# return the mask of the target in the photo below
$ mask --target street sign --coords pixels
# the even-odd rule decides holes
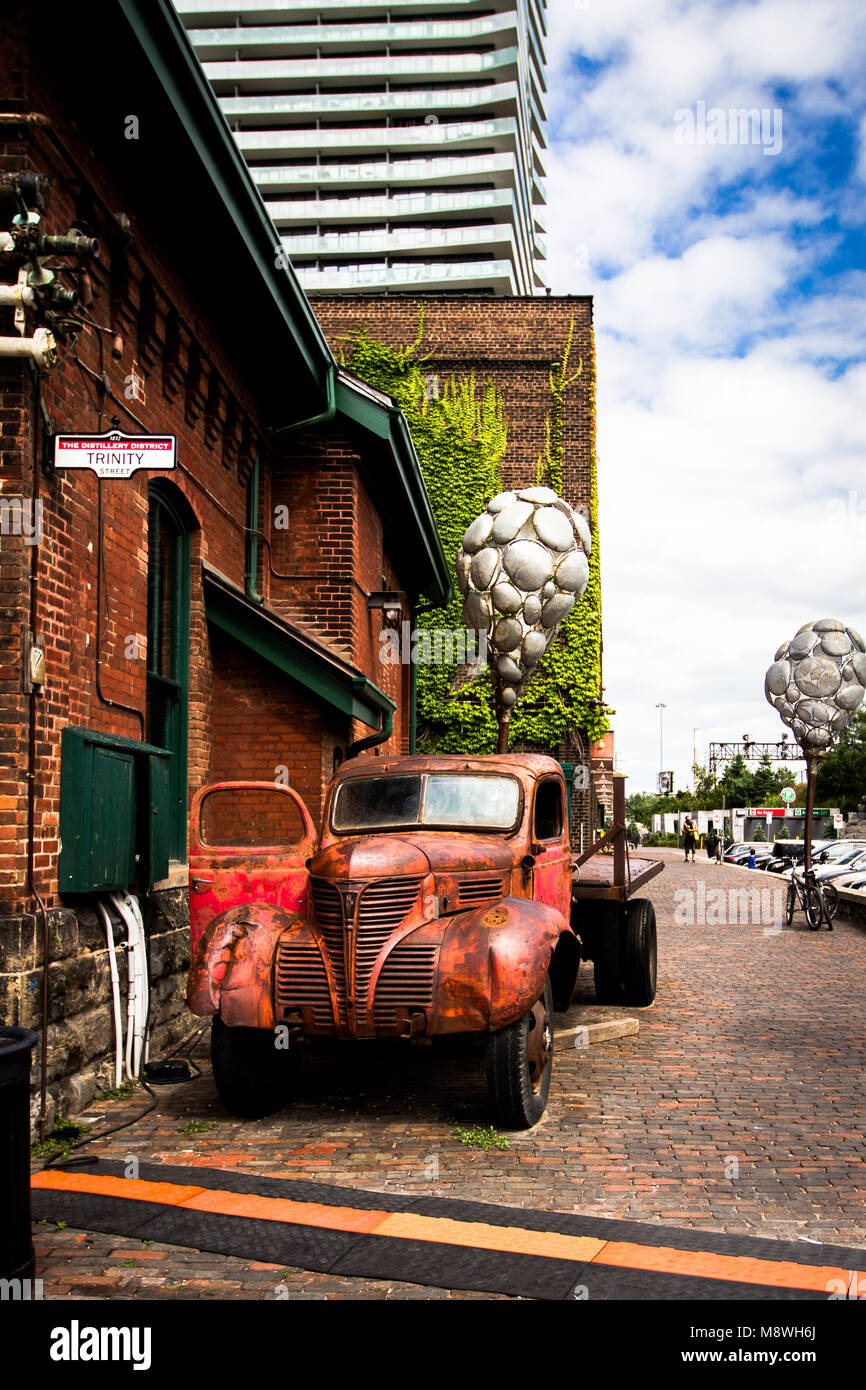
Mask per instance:
[[[818,817],[828,817],[832,814],[829,809],[821,808],[815,808],[813,812],[813,816]],[[796,817],[805,817],[805,808],[794,808],[790,814]]]
[[[792,803],[796,798],[796,792],[794,788],[789,786],[786,786],[781,789],[780,794],[782,800],[788,804]]]
[[[712,822],[715,829],[722,829],[723,825],[723,815],[722,811],[713,811],[712,816]]]
[[[173,470],[176,464],[176,437],[172,435],[152,435],[130,436],[116,430],[100,435],[55,435],[54,440],[54,468],[79,468],[92,470],[102,479],[127,479],[138,469],[159,470]]]
[[[836,829],[841,829],[844,825],[844,815],[841,813],[835,813],[833,817],[833,824]]]

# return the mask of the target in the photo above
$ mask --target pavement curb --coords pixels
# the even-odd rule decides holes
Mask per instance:
[[[585,1023],[579,1022],[571,1026],[560,1028],[555,1028],[554,1035],[556,1041],[574,1038],[575,1047],[587,1046],[639,1033],[639,1019],[632,1017],[619,1018],[595,1022]]]

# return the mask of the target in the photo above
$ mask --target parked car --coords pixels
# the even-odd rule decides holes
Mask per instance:
[[[813,865],[816,880],[834,880],[860,869],[866,869],[866,850],[853,848],[834,862]],[[782,877],[790,878],[795,871],[799,876],[803,873],[802,865],[798,865],[784,871]]]
[[[766,866],[767,872],[774,873],[781,873],[795,865],[802,864],[805,852],[805,842],[801,840],[787,840],[777,839],[773,845],[773,857]],[[838,843],[826,840],[813,840],[813,862],[826,849]]]
[[[769,860],[772,856],[771,847],[764,842],[755,842],[753,843],[745,843],[735,846],[724,854],[724,862],[735,864],[743,867],[753,851],[758,860]]]

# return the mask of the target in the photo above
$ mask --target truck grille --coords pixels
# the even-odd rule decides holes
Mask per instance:
[[[501,876],[497,875],[471,879],[459,879],[458,884],[458,900],[460,906],[470,906],[477,903],[501,897],[503,889]]]
[[[435,945],[416,945],[406,942],[397,945],[384,962],[376,987],[373,1014],[377,1029],[396,1024],[396,1008],[410,1005],[432,1010],[437,949]]]
[[[290,1009],[310,1007],[315,1025],[325,1029],[333,1027],[334,1020],[327,977],[320,953],[315,946],[294,943],[290,940],[280,940],[276,963],[276,999],[278,1016],[283,1015]]]
[[[417,902],[423,879],[419,876],[384,879],[358,889],[353,884],[353,891],[360,892],[355,917],[354,948],[355,956],[354,973],[356,1012],[359,1022],[367,1020],[369,987],[374,964],[380,952]],[[343,899],[338,887],[332,881],[313,878],[310,893],[316,923],[325,945],[334,977],[337,995],[338,1022],[347,1023],[346,997],[347,991],[346,957],[344,952]],[[388,976],[390,990],[397,988],[403,976],[399,973]],[[395,1003],[421,1003],[413,998],[392,1001],[391,1012]],[[383,976],[389,969],[391,956],[383,966]],[[428,998],[432,992],[432,981],[424,996]]]

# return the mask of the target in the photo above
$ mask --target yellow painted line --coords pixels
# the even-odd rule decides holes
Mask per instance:
[[[174,1206],[187,1202],[204,1190],[199,1186],[180,1185],[159,1181],[155,1182],[84,1173],[77,1173],[54,1169],[45,1169],[31,1176],[31,1187],[43,1190],[60,1190],[122,1198]]]
[[[603,1247],[604,1241],[591,1237],[562,1235],[554,1232],[531,1231],[521,1227],[511,1227],[422,1216],[409,1213],[392,1213],[375,1229],[375,1234],[416,1240],[584,1262],[591,1260]]]
[[[302,1202],[279,1198],[265,1198],[251,1194],[234,1193],[205,1188],[183,1204],[184,1208],[226,1215],[361,1233],[373,1233],[389,1213],[379,1210],[364,1210],[340,1206]]]
[[[380,1210],[367,1210],[157,1181],[147,1181],[48,1169],[32,1175],[32,1188],[108,1196],[224,1215],[441,1244],[639,1270],[810,1291],[828,1291],[832,1280],[842,1279],[846,1288],[851,1271],[831,1266],[800,1265],[793,1262],[621,1242],[513,1227]]]
[[[843,1279],[846,1288],[851,1272],[834,1267],[806,1265],[744,1256],[697,1251],[685,1251],[672,1247],[646,1246],[630,1243],[608,1242],[594,1262],[599,1264],[735,1282],[824,1292],[828,1291],[832,1280]]]

